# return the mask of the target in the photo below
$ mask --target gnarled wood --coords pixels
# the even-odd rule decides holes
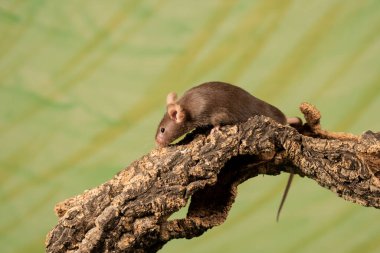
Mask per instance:
[[[175,238],[190,238],[201,235],[207,230],[224,222],[235,198],[237,186],[244,181],[259,174],[277,175],[284,171],[308,177],[347,200],[366,206],[380,208],[380,134],[369,131],[360,136],[342,133],[333,133],[320,129],[320,113],[311,105],[304,103],[300,106],[307,122],[298,131],[288,126],[280,125],[268,118],[261,116],[257,116],[239,125],[222,127],[218,130],[214,129],[208,134],[208,130],[200,130],[189,135],[181,144],[160,149],[155,149],[120,172],[111,180],[95,188],[57,204],[55,210],[59,218],[58,223],[48,235],[46,241],[47,252],[156,252],[168,241]],[[169,216],[185,206],[191,196],[191,201],[186,219],[169,220]]]

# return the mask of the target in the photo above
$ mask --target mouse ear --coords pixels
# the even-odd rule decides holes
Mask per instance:
[[[184,121],[185,117],[185,112],[181,106],[177,104],[169,104],[167,107],[167,112],[170,118],[176,122],[176,123],[180,123]]]
[[[167,105],[171,104],[175,104],[177,99],[177,94],[174,92],[172,92],[168,94],[166,99],[166,103]]]

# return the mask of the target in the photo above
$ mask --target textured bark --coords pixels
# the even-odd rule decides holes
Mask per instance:
[[[280,125],[263,116],[257,116],[242,124],[211,130],[204,129],[188,135],[180,144],[160,149],[155,149],[120,172],[111,180],[82,194],[66,200],[56,205],[55,210],[59,218],[58,224],[47,234],[46,247],[47,252],[156,252],[168,241],[175,238],[190,238],[201,235],[207,230],[224,222],[237,194],[237,186],[244,181],[260,174],[278,175],[282,172],[290,172],[309,178],[347,200],[366,206],[380,208],[380,133],[367,132],[360,136],[343,133],[333,133],[322,130],[320,126],[320,113],[311,105],[304,103],[300,108],[307,122],[297,130],[291,127]],[[169,216],[185,206],[191,196],[191,201],[186,219],[169,219]]]

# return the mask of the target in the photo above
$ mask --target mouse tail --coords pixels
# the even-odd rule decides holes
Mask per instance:
[[[284,190],[280,205],[277,212],[276,220],[278,223],[280,215],[281,211],[286,199],[288,193],[293,179],[294,175],[293,173],[290,173],[285,190]]]

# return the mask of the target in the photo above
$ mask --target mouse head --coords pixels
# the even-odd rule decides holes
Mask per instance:
[[[172,92],[167,95],[166,103],[167,105],[167,110],[157,129],[156,136],[155,135],[156,144],[161,147],[164,147],[168,145],[176,139],[181,136],[187,132],[186,113],[183,107],[177,103],[177,97],[176,93]]]

